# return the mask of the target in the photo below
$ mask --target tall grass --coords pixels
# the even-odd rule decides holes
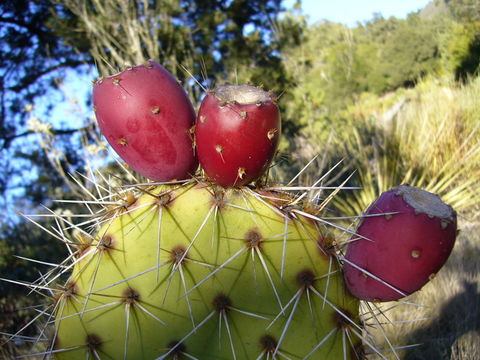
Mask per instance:
[[[350,131],[337,136],[337,154],[346,158],[352,168],[358,171],[353,182],[363,189],[359,192],[336,198],[335,206],[343,213],[354,215],[360,213],[382,192],[402,183],[408,183],[438,194],[458,211],[467,211],[478,207],[480,197],[480,77],[465,85],[457,85],[453,83],[428,80],[421,83],[414,89],[405,92],[395,104],[400,104],[393,115],[387,112],[380,114],[373,108],[366,112],[359,111],[358,107],[362,107],[362,102],[358,103],[350,110],[351,114],[361,114],[353,123]],[[382,108],[382,102],[389,101],[388,96],[378,100],[378,108]]]

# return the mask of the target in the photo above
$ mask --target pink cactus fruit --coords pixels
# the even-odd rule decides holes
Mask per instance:
[[[446,261],[453,248],[457,231],[456,212],[436,195],[413,186],[402,185],[383,193],[368,209],[357,230],[356,235],[348,245],[344,261],[344,276],[350,292],[359,299],[370,301],[388,301],[397,300],[418,290],[433,278]]]
[[[128,68],[120,73],[95,81],[93,88],[93,100],[96,117],[101,130],[108,142],[122,159],[133,169],[145,177],[155,181],[166,181],[186,178],[194,173],[198,165],[193,146],[193,139],[189,131],[193,127],[195,119],[195,113],[192,105],[187,95],[176,79],[161,65],[153,61],[149,61],[143,65]]]
[[[257,180],[268,168],[277,149],[281,131],[281,126],[279,110],[275,98],[271,93],[256,87],[247,85],[221,85],[208,93],[202,103],[197,116],[196,127],[196,142],[199,161],[207,176],[218,184],[224,187],[241,186]]]

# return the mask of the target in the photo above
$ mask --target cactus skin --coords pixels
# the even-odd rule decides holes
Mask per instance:
[[[109,143],[121,158],[132,168],[145,177],[155,181],[169,181],[175,179],[184,179],[194,174],[198,164],[193,148],[192,136],[189,132],[195,122],[195,113],[192,105],[184,90],[167,70],[154,61],[149,61],[144,65],[132,67],[117,74],[95,81],[93,88],[93,100],[95,113],[100,129]]]
[[[72,360],[89,358],[116,359],[270,359],[276,351],[293,359],[305,358],[325,338],[324,344],[311,354],[311,359],[355,359],[361,355],[352,348],[360,343],[357,334],[358,300],[348,294],[334,257],[322,250],[321,234],[316,224],[297,215],[297,219],[263,200],[253,191],[245,189],[220,190],[201,183],[181,187],[165,186],[149,189],[120,213],[107,220],[91,245],[77,254],[78,258],[64,291],[57,295],[55,358]],[[326,295],[326,302],[316,294]],[[279,300],[285,310],[282,315]],[[286,255],[282,264],[284,245]]]
[[[277,149],[281,131],[280,114],[273,95],[256,87],[245,85],[221,85],[207,94],[200,107],[196,122],[196,143],[199,161],[207,176],[221,186],[226,187],[244,185],[256,180],[267,170]]]
[[[345,257],[344,274],[347,285],[352,294],[360,299],[370,301],[390,301],[399,299],[418,290],[434,277],[447,260],[453,248],[457,231],[456,215],[452,208],[441,201],[438,196],[415,187],[406,185],[401,185],[382,194],[367,210],[366,215],[396,213],[363,218],[356,232],[361,238],[349,243]],[[359,267],[394,287],[394,289],[361,271]]]

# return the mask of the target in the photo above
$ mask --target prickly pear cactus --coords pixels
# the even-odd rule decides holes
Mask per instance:
[[[14,280],[0,279],[52,295],[63,275],[69,278],[53,297],[54,302],[32,321],[6,340],[10,341],[42,315],[48,318],[35,343],[53,328],[48,348],[30,355],[69,360],[84,359],[120,359],[145,360],[160,359],[241,360],[310,359],[331,360],[364,359],[364,346],[384,360],[383,350],[376,349],[373,337],[364,330],[360,323],[381,327],[385,311],[367,303],[359,304],[359,299],[370,301],[396,300],[419,289],[445,262],[454,244],[456,232],[456,213],[432,194],[403,186],[381,196],[362,219],[356,232],[331,222],[347,218],[318,218],[342,184],[319,205],[320,190],[330,189],[318,186],[331,170],[311,186],[290,186],[302,171],[284,188],[260,179],[269,167],[277,148],[281,129],[279,109],[272,94],[248,85],[221,86],[208,93],[200,108],[196,124],[193,106],[173,77],[160,64],[150,61],[94,83],[94,97],[97,118],[106,138],[129,166],[151,180],[169,182],[113,186],[100,172],[100,181],[85,178],[77,183],[92,200],[81,200],[92,216],[52,214],[59,229],[41,228],[65,243],[71,255],[32,284]],[[334,241],[324,234],[327,224],[343,232],[344,236]],[[205,176],[195,173],[197,163],[196,150]],[[391,353],[400,358],[382,330]],[[81,183],[90,180],[94,186],[93,192]],[[78,233],[74,242],[66,235],[73,230]],[[401,258],[401,266],[387,266]],[[245,186],[255,180],[257,188]],[[92,208],[99,204],[104,208],[98,211]]]
[[[275,192],[255,192],[247,188],[225,190],[203,183],[189,182],[181,185],[165,185],[129,192],[124,205],[110,211],[101,221],[103,225],[94,237],[84,232],[82,244],[75,256],[73,271],[64,289],[57,295],[53,354],[59,359],[350,359],[361,358],[362,329],[358,319],[359,302],[346,291],[342,275],[317,222],[303,216],[288,205],[292,200],[289,196]]]

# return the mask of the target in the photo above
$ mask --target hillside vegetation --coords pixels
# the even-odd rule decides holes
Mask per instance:
[[[479,80],[477,76],[480,42],[480,23],[475,19],[457,14],[461,2],[449,2],[450,9],[445,4],[417,14],[412,14],[405,20],[376,18],[352,29],[339,24],[324,22],[308,28],[300,46],[283,51],[282,58],[295,83],[293,87],[286,90],[283,101],[288,119],[296,125],[298,130],[285,146],[286,152],[292,155],[285,173],[291,176],[292,168],[296,171],[317,154],[321,154],[321,163],[331,165],[342,159],[355,173],[348,183],[353,186],[360,186],[363,190],[340,195],[335,202],[338,209],[351,215],[361,213],[379,193],[399,184],[407,182],[440,194],[448,202],[460,211],[478,209],[479,200],[480,154]],[[318,167],[306,170],[303,177],[318,178]],[[289,21],[302,21],[293,16]]]

